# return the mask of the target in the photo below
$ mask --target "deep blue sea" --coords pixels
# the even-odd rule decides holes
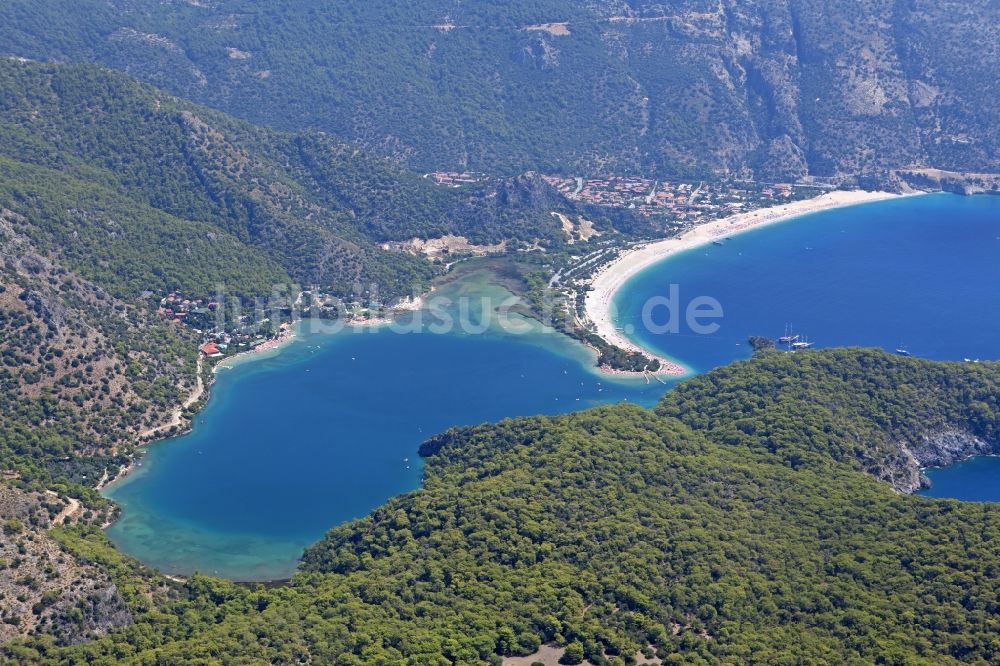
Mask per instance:
[[[1000,197],[935,194],[825,211],[736,236],[721,246],[710,245],[683,253],[634,277],[614,298],[619,325],[637,327],[632,337],[642,345],[679,359],[699,372],[751,355],[746,338],[755,335],[777,338],[790,326],[820,347],[854,345],[907,350],[915,356],[941,360],[1000,359]],[[651,334],[642,325],[642,307],[652,295],[669,296],[671,283],[677,285],[682,310],[700,296],[717,300],[724,316],[716,321],[720,329],[713,335],[698,335],[682,322],[678,334]],[[653,310],[653,324],[667,324],[666,307]]]
[[[492,328],[483,335],[375,332],[307,333],[272,357],[255,359],[219,373],[208,407],[198,416],[191,434],[151,446],[138,470],[106,492],[123,507],[123,518],[107,531],[124,551],[173,574],[200,571],[242,580],[278,579],[291,573],[302,550],[336,524],[363,515],[392,496],[415,489],[422,478],[417,447],[426,438],[449,427],[535,413],[553,414],[626,399],[646,405],[656,402],[666,387],[635,380],[615,381],[590,369],[594,356],[564,338],[536,327],[530,335],[511,335]],[[780,336],[788,325],[820,346],[872,345],[934,359],[1000,359],[1000,197],[930,195],[823,212],[737,236],[722,246],[701,247],[651,267],[628,282],[615,299],[619,326],[636,326],[632,337],[643,345],[677,359],[699,373],[749,355],[748,335]],[[979,500],[1000,500],[1000,458],[982,458],[932,473],[933,494]],[[653,296],[670,296],[670,284],[677,285],[678,333],[651,333],[641,326],[643,306]],[[699,297],[714,298],[723,312],[714,335],[696,334],[684,320],[683,310]],[[453,288],[475,295],[492,289],[480,283]],[[653,309],[653,324],[666,324],[667,306]]]
[[[686,252],[640,273],[619,291],[614,303],[618,325],[635,327],[631,337],[644,346],[676,358],[699,373],[752,354],[746,339],[754,334],[776,338],[789,326],[821,347],[853,345],[905,350],[913,355],[937,360],[1000,359],[1000,197],[937,194],[862,205],[814,214],[733,237],[721,246],[711,245]],[[920,494],[979,501],[1000,501],[1000,458],[981,457],[944,469],[927,471],[934,486]],[[643,308],[651,296],[670,296],[670,285],[676,285],[679,298],[672,311],[680,313],[678,333],[651,333],[643,323]],[[718,331],[711,335],[697,334],[687,324],[683,310],[699,297],[715,298],[722,310],[722,318],[699,320],[696,324],[718,323]],[[653,326],[667,326],[671,310],[665,305],[652,310]]]
[[[966,501],[993,502],[1000,501],[1000,457],[974,457],[943,469],[927,469],[926,474],[933,484],[931,488],[919,492],[919,494],[930,497],[953,498]]]

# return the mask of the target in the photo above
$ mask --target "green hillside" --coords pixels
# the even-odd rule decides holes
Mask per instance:
[[[133,273],[143,257],[134,253],[156,246],[133,227],[123,230],[124,237],[109,246],[94,241],[87,228],[101,221],[45,216],[47,211],[34,206],[40,182],[4,180],[0,193],[19,199],[25,215],[0,204],[0,396],[0,470],[35,484],[76,482],[75,494],[96,483],[106,468],[115,468],[123,461],[110,459],[121,446],[130,446],[144,429],[165,422],[195,385],[196,339],[185,328],[169,324],[142,304],[116,297],[109,289],[138,277]],[[48,201],[52,206],[76,206],[80,194],[69,187]],[[109,198],[101,202],[102,212],[127,215],[137,211]],[[65,252],[47,252],[38,248],[56,239],[72,238]],[[201,267],[210,273],[220,269],[219,263],[206,261]],[[114,273],[107,289],[84,275],[102,280]],[[73,184],[55,179],[46,182],[53,187]],[[32,224],[39,219],[52,220],[51,227]],[[8,175],[9,164],[0,159],[0,171]],[[165,267],[186,271],[196,264]],[[148,229],[148,236],[157,236],[157,229]],[[51,174],[35,173],[40,179]],[[109,250],[122,250],[122,257]]]
[[[791,355],[777,354],[710,373],[669,393],[655,412],[623,404],[554,418],[527,418],[451,431],[424,444],[427,467],[424,488],[391,501],[364,519],[337,528],[305,555],[302,572],[285,588],[248,588],[199,577],[132,602],[136,623],[86,645],[57,648],[45,637],[7,646],[7,655],[21,663],[200,663],[473,664],[500,663],[503,655],[532,654],[543,642],[572,647],[594,664],[630,664],[638,650],[653,646],[655,663],[714,664],[988,664],[999,659],[996,570],[1000,562],[1000,514],[995,506],[907,496],[862,471],[872,459],[893,465],[902,446],[934,441],[942,432],[961,432],[998,448],[998,366],[930,363],[858,349]],[[109,552],[99,533],[76,530],[59,537],[76,556],[109,563],[120,588],[136,590],[144,576]]]
[[[190,294],[222,280],[230,290],[245,295],[268,294],[273,283],[289,278],[340,295],[374,284],[389,298],[424,288],[437,270],[423,258],[381,250],[380,242],[458,234],[480,244],[509,240],[560,245],[565,237],[551,211],[587,212],[601,228],[638,226],[626,215],[610,215],[571,204],[537,178],[528,176],[453,191],[320,133],[288,134],[262,129],[177,99],[118,74],[92,66],[47,66],[0,59],[0,155],[9,159],[0,176],[10,181],[3,204],[19,211],[34,206],[38,225],[50,234],[71,234],[62,201],[51,201],[73,190],[78,200],[74,210],[96,218],[113,212],[127,228],[104,248],[117,257],[104,283],[133,296],[147,289],[180,289]],[[107,225],[92,224],[81,242],[52,237],[46,247],[64,251],[73,245],[83,263],[107,241]],[[37,183],[35,192],[24,192],[23,182]]]
[[[246,306],[293,286],[352,299],[373,289],[384,302],[425,291],[456,254],[426,258],[409,241],[458,236],[475,245],[501,245],[507,255],[459,265],[450,278],[487,270],[524,297],[520,310],[542,317],[550,294],[577,287],[606,258],[664,228],[633,211],[585,205],[559,194],[541,175],[629,174],[685,180],[692,206],[704,183],[755,179],[747,207],[770,182],[815,177],[839,184],[887,185],[890,170],[910,167],[910,182],[951,189],[990,189],[1000,168],[1000,5],[995,1],[659,0],[380,0],[5,0],[0,3],[0,665],[333,664],[340,666],[523,666],[541,658],[591,666],[776,664],[923,666],[1000,664],[1000,507],[919,497],[924,468],[1000,452],[1000,363],[935,363],[865,349],[769,352],[681,383],[650,410],[625,403],[557,417],[522,418],[446,431],[423,443],[424,485],[329,533],[305,552],[292,580],[246,585],[204,576],[167,577],[116,551],[102,531],[118,510],[94,489],[131,460],[136,443],[179,433],[204,403],[212,363],[198,352],[219,291]],[[619,366],[645,367],[647,359],[603,347],[557,301],[554,326],[592,344]],[[284,314],[259,328],[225,309],[231,352],[271,336]],[[454,187],[436,184],[432,170],[477,172],[476,183]],[[573,245],[556,213],[594,226]],[[191,311],[156,310],[170,291]]]

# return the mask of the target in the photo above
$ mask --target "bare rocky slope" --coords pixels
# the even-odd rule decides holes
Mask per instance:
[[[55,523],[62,524],[75,518],[67,514],[65,500],[46,494],[22,490],[0,483],[0,644],[20,635],[31,633],[51,636],[58,645],[73,645],[104,635],[110,630],[132,624],[132,615],[110,575],[92,563],[86,563],[63,551],[59,543],[45,531]]]

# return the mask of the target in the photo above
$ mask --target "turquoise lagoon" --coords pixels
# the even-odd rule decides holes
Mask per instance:
[[[555,414],[624,399],[651,406],[666,387],[640,380],[616,380],[593,371],[594,355],[560,335],[514,316],[515,332],[507,332],[495,323],[483,333],[400,333],[384,328],[356,328],[334,333],[306,330],[277,354],[249,359],[219,373],[208,406],[196,418],[192,433],[151,446],[136,470],[105,493],[122,506],[122,517],[107,533],[124,551],[168,573],[200,572],[242,580],[270,580],[290,576],[303,549],[320,538],[332,526],[364,515],[391,497],[417,488],[421,480],[420,442],[447,428],[530,414]],[[498,288],[467,281],[437,294],[457,300],[464,295],[474,298],[466,321],[475,329],[482,328],[477,297],[487,295],[497,303],[510,295]],[[425,329],[441,320],[427,318]]]
[[[320,538],[329,527],[364,514],[394,495],[416,489],[422,476],[417,447],[426,437],[453,426],[537,413],[553,414],[626,399],[649,406],[667,387],[635,380],[617,381],[592,371],[592,354],[548,330],[534,325],[529,334],[513,335],[493,327],[482,334],[394,333],[388,330],[307,332],[275,356],[257,358],[220,373],[209,405],[197,418],[191,434],[152,446],[139,469],[106,493],[123,506],[123,517],[108,533],[123,550],[170,573],[198,571],[244,580],[264,580],[289,576],[302,549]],[[633,340],[701,372],[750,355],[746,340],[751,335],[779,336],[788,324],[821,346],[861,345],[906,350],[914,355],[940,360],[994,359],[1000,356],[1000,198],[928,195],[827,211],[736,236],[723,245],[698,248],[653,266],[629,281],[613,300],[619,327],[634,326]],[[641,326],[643,306],[651,297],[668,295],[670,284],[678,284],[681,307],[700,295],[715,298],[724,310],[717,333],[699,336],[683,324],[677,333],[653,333]],[[976,485],[975,499],[1000,501],[1000,458],[983,458],[932,473],[936,493],[959,497],[965,485]],[[450,286],[450,296],[505,293],[481,283]],[[664,323],[665,310],[653,313],[654,323]]]

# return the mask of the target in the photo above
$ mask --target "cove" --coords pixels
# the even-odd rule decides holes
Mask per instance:
[[[350,329],[335,334],[305,331],[275,356],[252,358],[218,373],[208,406],[197,416],[190,434],[150,446],[139,467],[105,494],[122,506],[122,518],[108,529],[108,535],[125,552],[169,574],[197,572],[249,581],[280,579],[291,575],[304,548],[318,540],[330,527],[364,515],[391,497],[417,488],[421,480],[420,442],[450,427],[530,414],[554,414],[627,399],[652,406],[666,387],[637,380],[618,380],[589,369],[595,360],[589,351],[546,328],[525,320],[531,332],[515,336],[494,326],[482,334],[425,332],[400,335],[387,329]],[[445,295],[502,298],[508,293],[481,280],[466,280],[445,289]]]
[[[780,337],[789,323],[818,346],[875,346],[891,351],[902,348],[916,356],[937,360],[1000,359],[1000,197],[933,194],[826,211],[734,236],[723,245],[696,248],[649,267],[624,285],[613,300],[617,325],[636,327],[629,337],[642,346],[677,359],[699,373],[750,355],[748,336]],[[656,334],[642,327],[642,306],[653,295],[667,296],[671,284],[680,286],[683,306],[700,295],[716,299],[724,309],[717,333],[699,336],[683,328],[676,334]],[[1000,458],[981,456],[945,469],[927,470],[934,487],[920,494],[980,501],[1000,501]]]
[[[965,501],[990,502],[1000,501],[1000,458],[992,456],[978,456],[954,464],[946,468],[924,470],[926,475],[932,482],[931,488],[919,490],[918,494],[929,497],[952,498]]]

